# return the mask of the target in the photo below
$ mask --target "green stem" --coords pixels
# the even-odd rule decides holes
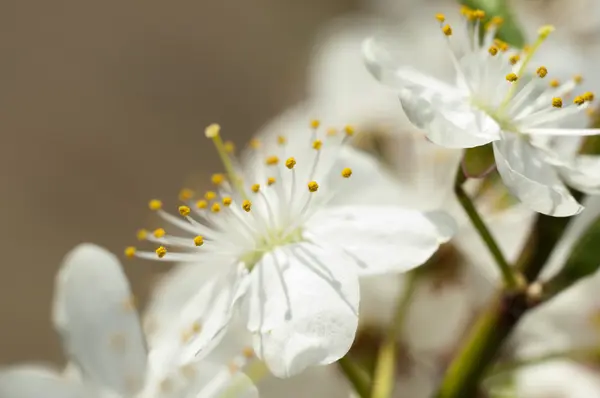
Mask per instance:
[[[438,398],[468,398],[476,396],[479,384],[488,368],[492,364],[503,344],[519,321],[529,308],[529,304],[525,292],[503,291],[481,315],[473,327],[466,341],[451,364],[439,390]],[[567,227],[571,218],[557,218],[538,214],[536,221],[527,243],[517,263],[527,281],[535,281]],[[582,195],[574,192],[576,199],[580,200]]]
[[[337,362],[340,368],[350,382],[353,386],[357,394],[362,398],[369,398],[371,382],[370,378],[366,370],[364,369],[347,356],[345,356]]]
[[[461,168],[459,166],[455,182],[455,192],[460,203],[489,250],[502,274],[505,284],[509,290],[515,290],[518,286],[518,282],[514,273],[511,267],[505,258],[495,240],[488,229],[471,200],[462,187],[465,178]]]
[[[392,394],[395,382],[396,350],[396,346],[397,336],[401,331],[408,312],[409,305],[414,294],[416,286],[416,272],[412,272],[406,275],[406,283],[404,291],[399,296],[394,318],[380,347],[377,358],[370,398],[390,398]]]

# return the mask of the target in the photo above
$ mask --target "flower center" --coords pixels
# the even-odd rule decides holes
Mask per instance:
[[[249,164],[239,162],[235,157],[233,144],[222,140],[219,125],[213,124],[205,128],[205,135],[212,140],[224,167],[226,174],[214,174],[211,180],[218,190],[206,192],[201,198],[195,198],[192,190],[183,188],[178,198],[185,203],[177,208],[182,219],[163,210],[163,203],[159,200],[151,200],[148,207],[177,229],[193,235],[190,237],[172,235],[162,228],[158,228],[151,233],[145,230],[138,231],[138,239],[151,241],[160,245],[154,252],[139,252],[133,247],[127,248],[125,254],[129,257],[157,258],[172,261],[199,261],[198,255],[224,256],[232,262],[243,262],[248,270],[252,270],[264,254],[281,246],[303,241],[303,226],[310,217],[331,198],[331,192],[323,192],[316,180],[323,179],[325,188],[331,188],[330,173],[342,147],[355,132],[351,125],[344,128],[344,134],[337,134],[337,130],[329,129],[324,137],[319,137],[319,122],[315,120],[310,123],[312,131],[309,141],[287,146],[287,137],[278,136],[276,145],[264,145],[255,139],[250,142]],[[344,168],[340,173],[342,178],[347,179],[353,174],[351,168]],[[300,150],[295,158],[287,153],[290,149]],[[171,247],[183,249],[172,253]]]

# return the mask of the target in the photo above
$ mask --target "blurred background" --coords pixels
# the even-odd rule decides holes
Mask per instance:
[[[202,183],[208,175],[221,170],[211,143],[204,138],[203,129],[209,123],[220,122],[225,136],[241,147],[262,124],[306,96],[307,69],[318,33],[333,19],[351,12],[375,13],[400,20],[412,8],[427,3],[456,3],[452,1],[385,0],[367,1],[353,0],[155,1],[0,0],[0,78],[0,110],[2,123],[0,153],[0,205],[2,261],[0,265],[0,364],[29,360],[58,360],[62,357],[58,339],[51,326],[50,313],[54,276],[63,256],[77,243],[91,241],[120,254],[124,247],[134,242],[137,228],[154,226],[147,207],[148,198],[162,198],[168,206],[174,205],[180,187]],[[596,41],[597,34],[585,1],[572,2],[566,11],[566,0],[526,0],[512,2],[534,18],[564,26],[569,35],[565,42],[572,48]],[[130,260],[125,266],[136,294],[143,302],[156,275],[167,268],[163,264]]]

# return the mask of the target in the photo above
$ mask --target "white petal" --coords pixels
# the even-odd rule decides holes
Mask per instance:
[[[600,194],[600,156],[580,155],[575,158],[573,163],[560,165],[557,166],[561,175],[569,186],[588,194],[595,195]]]
[[[367,68],[375,78],[383,83],[397,88],[416,87],[421,87],[449,97],[456,94],[457,89],[434,77],[426,75],[410,67],[399,67],[390,47],[387,39],[382,37],[371,37],[364,40],[362,47],[363,58]]]
[[[529,207],[537,212],[557,217],[570,216],[580,212],[584,209],[572,196],[568,190],[560,180],[556,172],[551,165],[543,161],[543,157],[538,150],[519,137],[510,137],[494,143],[494,153],[498,170],[505,184],[512,194]]]
[[[224,396],[234,398],[251,398],[258,397],[258,391],[249,378],[244,374],[238,371],[233,372],[226,366],[204,361],[195,360],[172,369],[170,372],[157,377],[153,384],[144,390],[143,397],[192,398],[220,398]]]
[[[529,129],[525,128],[521,132],[525,134],[536,135],[561,136],[585,136],[600,135],[600,129],[585,129],[551,128],[533,128]]]
[[[255,350],[275,376],[288,377],[300,372],[309,366],[332,363],[347,353],[354,339],[358,322],[359,287],[357,275],[349,265],[349,261],[343,253],[330,249],[326,250],[307,243],[302,243],[282,247],[265,255],[251,273],[251,286],[246,306],[248,313],[248,329],[255,334]]]
[[[394,67],[392,58],[385,45],[376,39],[370,38],[363,43],[363,55],[368,69],[377,79],[398,89],[402,106],[408,118],[416,127],[425,130],[429,139],[439,145],[450,148],[466,148],[484,145],[495,140],[499,139],[500,128],[494,120],[483,112],[472,107],[467,92],[453,87],[435,78],[423,74],[409,67]]]
[[[451,215],[444,211],[439,210],[437,211],[430,211],[425,213],[425,216],[434,224],[437,229],[438,233],[438,239],[441,243],[445,243],[449,241],[456,233],[458,229],[458,224]]]
[[[596,398],[600,397],[600,377],[590,370],[583,366],[573,362],[565,361],[552,361],[541,364],[528,367],[517,373],[516,378],[516,382],[517,396],[531,398],[545,398],[550,396],[560,398]]]
[[[404,111],[411,122],[417,127],[424,130],[429,140],[439,145],[449,148],[467,148],[480,146],[499,139],[500,128],[495,121],[483,112],[471,107],[468,99],[459,97],[445,98],[436,93],[424,88],[414,87],[399,89],[399,97]]]
[[[55,372],[43,367],[37,366],[19,366],[0,370],[0,397],[7,398],[89,398],[89,395],[85,392],[80,384],[71,381],[64,378]]]
[[[82,244],[73,249],[66,257],[56,279],[55,314],[54,318],[63,337],[65,347],[69,354],[82,369],[84,378],[100,386],[125,394],[135,392],[143,385],[146,368],[146,354],[145,343],[138,316],[128,282],[116,257],[106,250],[91,244]]]
[[[388,272],[405,272],[422,264],[438,249],[440,243],[447,240],[448,231],[455,230],[455,225],[437,226],[424,213],[395,206],[339,206],[319,211],[306,225],[306,237],[323,247],[338,247],[351,257],[358,273],[362,275],[387,273]],[[449,217],[444,220],[439,217],[436,221],[442,224],[452,221]]]
[[[220,267],[215,267],[214,262],[207,263],[201,262],[196,263],[185,263],[178,265],[165,274],[153,288],[151,297],[144,313],[144,325],[150,348],[156,345],[156,338],[160,333],[162,329],[171,325],[175,322],[179,315],[180,310],[196,295],[204,284],[212,280],[215,275],[223,271]]]
[[[204,357],[222,338],[226,331],[237,301],[245,292],[249,282],[246,274],[239,272],[236,268],[213,277],[203,284],[199,284],[197,293],[179,309],[177,316],[172,319],[171,324],[160,327],[153,339],[153,346],[151,347],[152,363],[155,372],[168,372],[173,368],[189,362],[198,357]]]

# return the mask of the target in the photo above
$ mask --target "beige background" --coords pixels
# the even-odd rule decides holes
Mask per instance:
[[[49,320],[54,275],[64,254],[78,242],[93,241],[121,254],[124,246],[135,241],[134,231],[150,221],[146,205],[148,198],[161,197],[174,206],[177,191],[190,177],[218,171],[217,156],[203,136],[203,127],[214,120],[222,123],[225,133],[240,145],[267,119],[302,97],[304,73],[316,27],[353,7],[352,0],[157,1],[0,0],[0,171],[1,264],[0,277],[0,365],[23,360],[59,360],[61,350]],[[150,262],[128,262],[126,268],[138,295],[144,297],[153,275],[165,266]]]

